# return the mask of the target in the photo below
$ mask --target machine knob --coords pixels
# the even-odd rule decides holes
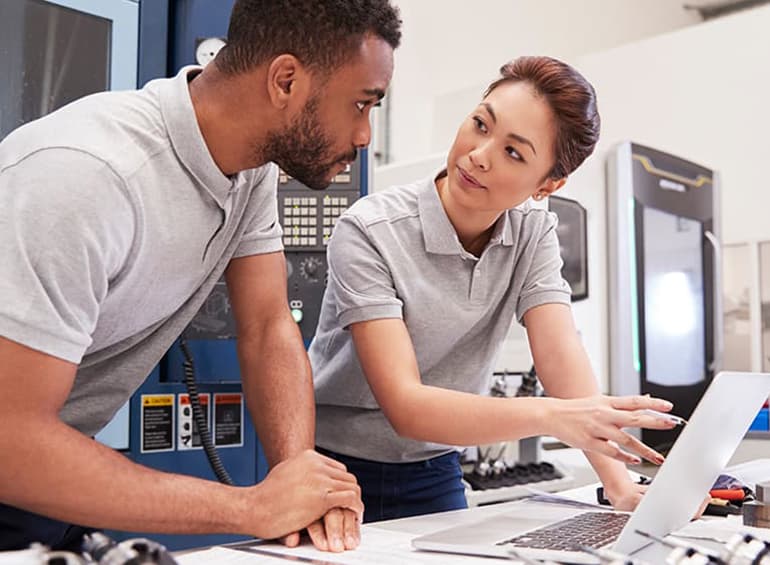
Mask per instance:
[[[300,263],[300,273],[305,278],[313,281],[317,281],[321,272],[322,264],[320,259],[313,257],[308,257]]]

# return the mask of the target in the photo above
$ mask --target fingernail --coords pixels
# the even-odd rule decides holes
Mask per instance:
[[[664,463],[665,462],[665,458],[663,456],[659,454],[655,459],[655,462],[660,465]]]
[[[632,460],[632,464],[637,465],[641,464],[641,459],[637,457],[634,457]]]
[[[342,539],[338,537],[333,537],[331,541],[332,546],[335,551],[340,551],[344,550],[344,545],[343,547]]]
[[[664,400],[663,399],[662,404],[665,408],[669,409],[673,408],[673,404],[671,402]]]
[[[357,547],[358,543],[358,542],[352,535],[348,535],[346,538],[346,544],[348,548],[353,548]]]

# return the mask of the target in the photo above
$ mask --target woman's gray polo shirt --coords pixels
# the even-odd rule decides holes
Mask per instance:
[[[419,461],[451,451],[454,447],[398,437],[377,405],[359,363],[348,327],[357,322],[387,318],[402,318],[411,336],[423,384],[478,394],[488,393],[495,359],[515,315],[520,322],[529,308],[548,303],[570,304],[570,288],[562,276],[555,214],[525,204],[502,215],[484,252],[479,259],[464,250],[444,210],[432,176],[422,181],[359,199],[339,220],[328,248],[329,276],[317,332],[309,351],[314,374],[317,409],[317,444],[323,448],[356,457],[383,462]]]

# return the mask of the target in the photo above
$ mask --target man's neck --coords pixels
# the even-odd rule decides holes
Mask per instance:
[[[216,69],[215,63],[211,63],[189,83],[190,94],[198,125],[208,149],[213,159],[224,175],[231,176],[243,170],[258,167],[265,164],[265,160],[259,153],[258,148],[266,135],[269,122],[263,114],[268,105],[259,103],[259,94],[251,92],[249,96],[244,96],[244,77],[240,75],[231,77],[224,75]],[[253,125],[257,123],[264,123],[266,127],[258,132]]]

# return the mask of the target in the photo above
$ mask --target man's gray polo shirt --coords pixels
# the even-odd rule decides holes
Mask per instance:
[[[402,438],[397,435],[377,405],[360,366],[348,327],[357,322],[386,318],[402,318],[411,336],[423,384],[478,394],[488,394],[495,359],[515,315],[519,321],[530,308],[547,303],[570,304],[570,288],[560,275],[562,265],[556,233],[556,215],[525,205],[502,214],[480,259],[464,250],[444,210],[432,176],[420,182],[388,190],[359,200],[339,220],[328,247],[329,279],[316,335],[309,352],[314,373],[317,409],[317,445],[353,457],[386,462],[420,461],[455,449],[450,446]]]
[[[0,145],[0,255],[4,264],[0,283],[0,336],[79,365],[75,385],[60,414],[65,422],[91,436],[96,433],[139,386],[203,303],[232,257],[280,251],[282,247],[276,197],[277,169],[273,164],[227,177],[220,171],[209,152],[198,126],[189,93],[188,78],[199,69],[186,67],[175,78],[152,81],[139,91],[102,93],[86,97],[11,133]]]

